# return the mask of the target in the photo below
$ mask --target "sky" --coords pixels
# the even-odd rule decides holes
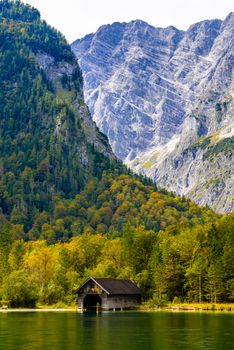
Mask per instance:
[[[156,27],[165,27],[172,25],[180,29],[186,30],[192,24],[205,19],[213,19],[215,18],[224,19],[229,13],[234,11],[234,0],[24,0],[23,2],[28,3],[40,10],[42,16],[48,23],[62,32],[70,42],[94,32],[101,26],[105,24],[110,24],[114,22],[128,22],[135,19],[141,19]]]

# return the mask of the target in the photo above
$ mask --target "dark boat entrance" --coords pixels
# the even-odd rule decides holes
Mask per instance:
[[[100,296],[96,294],[89,294],[85,296],[83,303],[83,307],[85,311],[92,312],[99,312],[101,309],[102,304],[102,300]]]

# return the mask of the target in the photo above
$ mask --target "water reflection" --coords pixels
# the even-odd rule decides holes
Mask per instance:
[[[233,328],[234,318],[232,314],[192,313],[152,312],[129,312],[103,313],[99,315],[93,314],[81,314],[70,312],[62,312],[60,313],[12,313],[0,314],[0,349],[13,350],[54,350],[73,350],[77,349],[82,350],[153,350],[157,349],[162,350],[193,350],[202,349],[211,350],[232,349],[234,341],[232,330]]]

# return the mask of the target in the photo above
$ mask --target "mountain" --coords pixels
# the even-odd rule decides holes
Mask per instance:
[[[113,154],[106,137],[98,130],[89,113],[83,99],[83,84],[81,72],[74,55],[65,39],[61,34],[41,20],[39,12],[35,9],[16,1],[0,1],[0,47],[1,51],[0,60],[0,204],[2,214],[10,218],[12,223],[25,225],[26,230],[30,228],[34,219],[39,212],[52,210],[55,195],[68,198],[77,194],[92,176],[101,177],[102,171],[113,167],[117,169],[122,167]]]
[[[230,13],[224,21],[218,20],[203,21],[193,25],[185,32],[171,26],[167,28],[155,28],[142,21],[138,20],[127,23],[115,23],[103,26],[94,34],[90,34],[72,44],[72,48],[78,59],[84,78],[84,96],[94,120],[99,128],[108,138],[115,154],[136,172],[149,176],[162,187],[195,200],[197,204],[207,205],[219,212],[231,212],[234,207],[234,189],[233,182],[234,172],[233,145],[234,123],[233,119],[234,107],[233,99],[234,83],[233,69],[234,65],[234,13]]]
[[[57,240],[66,240],[75,235],[87,232],[116,234],[120,235],[125,225],[131,223],[134,227],[140,225],[157,231],[175,223],[175,219],[193,226],[195,222],[213,222],[217,217],[207,209],[195,207],[193,203],[164,192],[156,192],[152,182],[142,177],[132,176],[130,172],[114,155],[106,137],[97,128],[89,113],[83,98],[83,82],[81,72],[76,59],[63,35],[41,20],[39,12],[35,9],[18,1],[2,0],[0,4],[0,45],[1,49],[0,64],[0,221],[0,241],[2,225],[8,222],[12,225],[13,236],[19,238],[34,239],[43,238],[54,244]],[[154,211],[154,219],[144,211],[148,200],[150,209]],[[134,195],[138,199],[133,203]],[[148,195],[152,193],[154,200]]]
[[[146,178],[132,174],[113,154],[107,139],[95,126],[83,98],[83,84],[80,69],[70,47],[62,35],[42,21],[37,10],[18,1],[0,0],[0,223],[0,305],[12,307],[34,307],[36,303],[47,305],[62,302],[74,306],[74,291],[89,276],[135,279],[147,298],[152,298],[152,305],[162,305],[168,301],[209,301],[213,304],[217,301],[233,301],[233,215],[218,215],[208,208],[197,206],[194,202],[172,194],[164,190],[158,191],[153,182]],[[208,141],[201,143],[204,148]],[[213,154],[219,150],[214,148]]]

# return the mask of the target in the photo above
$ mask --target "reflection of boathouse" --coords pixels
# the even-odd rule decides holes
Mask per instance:
[[[111,310],[117,310],[130,309],[137,305],[141,300],[141,292],[139,288],[130,280],[121,279],[103,278],[93,278],[91,277],[81,286],[74,292],[78,295],[78,309],[81,311],[88,311]]]

